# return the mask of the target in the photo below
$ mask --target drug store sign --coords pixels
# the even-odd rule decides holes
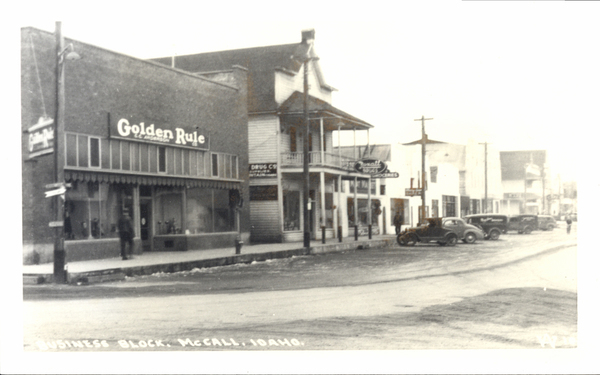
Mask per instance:
[[[136,123],[126,118],[120,118],[117,122],[111,125],[111,137],[151,142],[156,143],[182,146],[203,149],[209,149],[209,138],[204,132],[199,130],[189,131],[184,128],[160,125],[156,125],[153,123],[142,122]]]

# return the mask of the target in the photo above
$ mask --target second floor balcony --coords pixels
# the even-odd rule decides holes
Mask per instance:
[[[312,168],[317,166],[334,168],[346,171],[353,171],[354,169],[355,160],[349,157],[337,154],[317,151],[309,152],[309,164]],[[285,152],[281,154],[281,159],[282,167],[302,168],[304,161],[304,152]]]

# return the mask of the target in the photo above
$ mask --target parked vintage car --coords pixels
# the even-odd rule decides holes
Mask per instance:
[[[467,223],[462,218],[456,217],[444,217],[442,220],[442,228],[453,230],[457,234],[459,239],[465,243],[472,244],[479,240],[483,240],[485,235],[482,229],[475,226]]]
[[[442,218],[426,218],[427,223],[426,223],[417,227],[412,227],[405,230],[397,236],[397,241],[400,246],[413,246],[418,242],[422,242],[426,243],[431,241],[435,241],[442,246],[448,245],[449,246],[454,246],[458,241],[459,237],[453,230],[444,228],[442,224]]]
[[[522,215],[517,215],[509,217],[508,228],[506,228],[510,231],[516,231],[519,233],[529,234],[533,231],[538,229],[538,224],[537,215],[529,214],[520,214]]]
[[[473,214],[465,217],[466,222],[472,225],[479,227],[484,231],[485,235],[484,239],[498,240],[502,233],[506,233],[508,226],[508,216],[500,214]]]
[[[538,228],[541,230],[548,231],[552,231],[557,225],[556,221],[552,216],[548,215],[538,215],[537,219],[538,221]]]

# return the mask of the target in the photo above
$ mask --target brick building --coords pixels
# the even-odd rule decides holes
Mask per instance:
[[[56,95],[56,43],[54,34],[32,28],[22,28],[21,33],[21,74],[23,219],[24,263],[52,261],[53,232],[48,223],[54,219],[53,199],[45,198],[46,185],[54,182],[53,134],[56,99],[64,97],[64,113],[59,114],[58,181],[71,184],[64,195],[64,228],[66,260],[75,260],[119,256],[117,221],[120,214],[129,213],[133,218],[135,233],[135,252],[196,249],[231,246],[240,234],[243,239],[249,237],[249,207],[239,203],[249,198],[248,175],[248,146],[247,69],[231,66],[216,81],[157,63],[131,57],[67,38],[63,44],[83,57],[76,61],[63,60],[63,94]]]

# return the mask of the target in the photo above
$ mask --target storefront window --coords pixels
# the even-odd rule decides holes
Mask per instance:
[[[178,234],[182,233],[181,225],[182,221],[182,190],[179,188],[160,188],[156,190],[156,210],[157,232],[160,234]]]
[[[90,240],[104,238],[118,238],[117,223],[122,212],[128,212],[131,216],[133,212],[132,185],[112,185],[95,182],[74,182],[66,194],[64,217],[65,240]]]
[[[197,188],[193,188],[188,190],[187,191],[186,224],[187,230],[190,234],[211,233],[213,229],[212,190]]]
[[[284,224],[284,231],[295,231],[300,230],[300,217],[299,215],[301,207],[300,206],[300,191],[288,191],[284,190],[283,193]]]
[[[443,217],[452,217],[456,216],[456,198],[455,196],[451,196],[444,195],[442,196],[443,212]]]
[[[229,190],[213,190],[214,194],[214,199],[213,201],[214,205],[215,219],[214,232],[220,232],[235,231],[234,209],[230,207],[229,200]]]

